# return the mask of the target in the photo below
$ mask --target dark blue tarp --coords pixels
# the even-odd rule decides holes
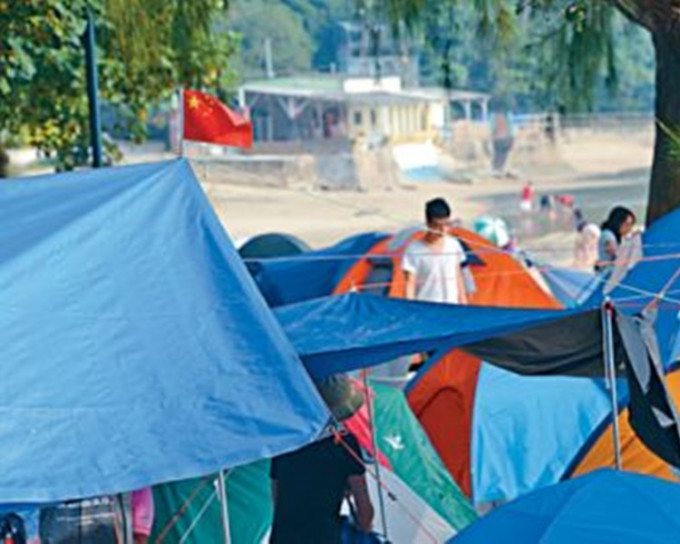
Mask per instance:
[[[314,440],[327,420],[327,412],[291,346],[265,304],[201,190],[186,159],[169,162],[3,181],[0,185],[0,342],[4,367],[0,384],[0,501],[5,503],[54,501],[136,489],[156,483],[199,476],[294,449]]]
[[[317,378],[383,363],[401,355],[450,348],[521,330],[532,325],[553,321],[580,312],[564,310],[533,310],[447,305],[386,298],[367,294],[348,294],[323,298],[278,308],[275,313],[311,374]]]
[[[249,270],[269,305],[273,307],[296,303],[330,295],[352,266],[368,251],[376,244],[389,235],[378,233],[365,233],[348,238],[329,248],[309,252],[292,257],[268,259],[254,259],[245,261]]]

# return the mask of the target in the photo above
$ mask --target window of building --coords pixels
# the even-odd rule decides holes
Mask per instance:
[[[359,111],[355,111],[353,115],[353,119],[355,127],[356,126],[361,126],[363,123],[363,119],[362,112]]]

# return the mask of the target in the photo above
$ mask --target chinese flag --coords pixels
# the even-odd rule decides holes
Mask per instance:
[[[183,94],[184,118],[184,138],[188,140],[220,145],[244,148],[252,148],[253,136],[252,124],[240,115],[228,108],[216,98],[208,94],[194,90],[185,90]]]

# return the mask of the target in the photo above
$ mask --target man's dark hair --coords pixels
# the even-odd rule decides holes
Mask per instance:
[[[451,210],[445,199],[441,198],[436,198],[427,202],[425,208],[426,221],[429,222],[439,219],[448,219],[451,215]]]

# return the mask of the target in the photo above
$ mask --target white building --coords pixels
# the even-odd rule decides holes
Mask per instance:
[[[254,128],[256,141],[265,142],[275,141],[353,139],[365,137],[387,137],[393,142],[408,142],[430,137],[443,130],[450,121],[461,116],[468,120],[479,119],[485,121],[488,113],[489,95],[459,91],[446,92],[434,89],[404,89],[398,75],[379,78],[320,75],[289,78],[274,78],[246,84],[240,88],[241,105],[249,109]]]

